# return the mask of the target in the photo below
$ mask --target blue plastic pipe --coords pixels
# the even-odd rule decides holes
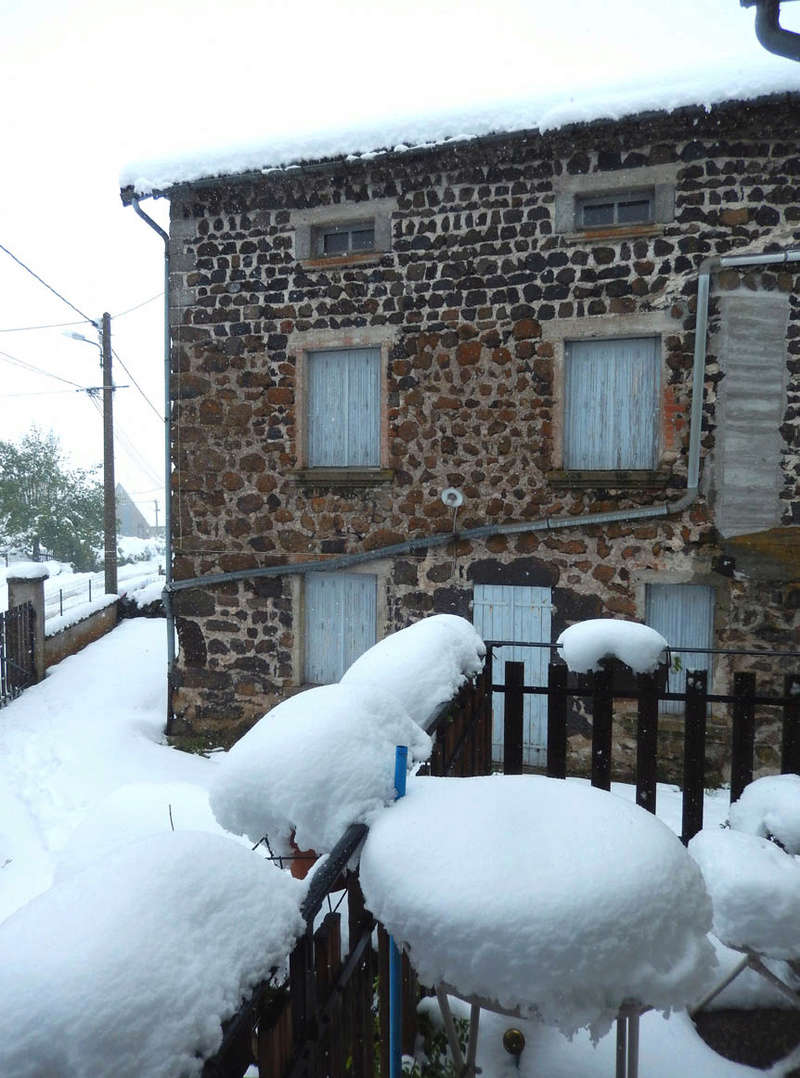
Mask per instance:
[[[389,946],[389,1078],[401,1078],[402,1072],[402,962],[400,952],[394,940],[390,935]],[[396,799],[405,796],[407,768],[408,746],[396,746],[394,783]]]

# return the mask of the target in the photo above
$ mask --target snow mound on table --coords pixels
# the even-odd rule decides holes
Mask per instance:
[[[701,830],[689,843],[689,852],[701,868],[713,904],[714,932],[726,945],[740,949],[748,948],[769,957],[787,959],[800,958],[800,857],[787,853],[765,838],[730,829]]]
[[[305,888],[288,875],[226,837],[186,832],[165,834],[135,844],[44,893],[0,925],[0,1074],[17,1078],[86,1078],[159,1078],[200,1075],[202,1059],[214,1053],[221,1042],[221,1022],[233,1014],[248,991],[285,958],[304,926],[298,910]]]
[[[187,782],[142,782],[125,784],[97,803],[72,833],[56,857],[55,880],[59,882],[82,871],[132,842],[171,831],[203,831],[228,836],[217,822],[210,808],[207,789]]]
[[[738,801],[730,806],[730,824],[733,829],[747,833],[777,840],[786,851],[793,854],[800,854],[800,776],[793,774],[784,774],[763,777],[751,783],[746,787]]]
[[[665,638],[654,629],[638,623],[612,619],[593,619],[573,625],[562,632],[557,641],[561,653],[571,672],[584,673],[599,669],[600,661],[605,658],[617,658],[628,666],[636,673],[653,673],[666,658],[668,644]]]
[[[374,683],[394,694],[417,723],[424,725],[438,705],[452,698],[467,679],[481,672],[484,664],[486,649],[482,639],[469,621],[456,615],[440,614],[424,619],[383,639],[360,656],[343,675],[341,684]]]
[[[404,944],[423,984],[446,982],[462,995],[478,995],[541,1017],[569,1032],[591,1023],[601,1033],[626,998],[663,1009],[684,1004],[699,997],[715,957],[707,935],[711,925],[711,909],[701,874],[676,836],[654,816],[614,795],[575,783],[535,776],[492,776],[466,779],[415,778],[409,781],[407,796],[374,819],[361,856],[361,882],[368,907],[400,943]]]
[[[338,684],[311,689],[283,701],[259,721],[224,757],[210,791],[210,804],[219,823],[230,832],[246,835],[255,843],[267,833],[271,845],[285,853],[293,830],[298,847],[324,853],[333,847],[349,824],[362,820],[394,799],[394,762],[396,745],[409,746],[409,763],[429,758],[432,744],[430,737],[410,718],[397,698],[374,685]]]

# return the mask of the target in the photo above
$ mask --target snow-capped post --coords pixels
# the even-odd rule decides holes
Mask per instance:
[[[45,674],[44,639],[45,611],[44,582],[49,576],[49,572],[45,565],[35,562],[19,562],[9,567],[6,578],[8,589],[8,610],[30,602],[34,610],[33,627],[33,664],[36,682],[43,681]],[[24,656],[13,656],[22,668],[28,666]]]
[[[389,1078],[400,1078],[402,1071],[402,959],[394,938],[390,935],[389,946]],[[396,746],[394,785],[397,800],[404,797],[406,792],[406,783],[408,747],[404,745]]]

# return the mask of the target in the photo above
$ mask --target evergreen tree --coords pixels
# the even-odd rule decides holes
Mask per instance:
[[[103,527],[103,487],[88,470],[69,468],[65,464],[58,440],[52,431],[45,434],[35,426],[17,444],[0,441],[0,543],[37,561],[41,550],[45,550],[59,560],[73,563],[76,570],[94,569],[97,564],[96,551],[102,547]]]

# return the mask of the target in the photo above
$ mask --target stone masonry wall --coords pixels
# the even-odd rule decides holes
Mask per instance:
[[[698,266],[708,256],[783,248],[800,236],[800,157],[792,99],[569,127],[543,136],[523,134],[197,185],[173,191],[171,232],[174,435],[173,518],[176,579],[359,552],[451,529],[452,513],[440,501],[441,489],[454,485],[464,492],[459,528],[662,504],[685,490]],[[643,617],[646,581],[710,582],[717,590],[717,646],[800,648],[800,567],[790,542],[767,584],[753,573],[718,574],[719,558],[747,555],[720,542],[713,524],[713,491],[708,488],[684,514],[642,521],[458,542],[380,564],[382,634],[434,611],[470,612],[473,583],[535,584],[554,588],[554,632],[585,616]],[[228,742],[302,679],[301,589],[296,576],[191,589],[176,596],[180,652],[173,702],[177,731]],[[577,328],[579,335],[660,334],[664,342],[659,466],[643,487],[622,476],[615,487],[573,483],[561,470],[561,342]],[[384,451],[390,477],[366,486],[317,484],[302,474],[302,354],[305,342],[361,343],[371,335],[387,344]],[[788,267],[714,276],[702,443],[703,459],[713,454],[716,390],[721,374],[714,348],[719,292],[738,288],[778,290],[791,295],[787,346],[787,410],[782,428],[782,535],[800,527],[800,323],[796,273]],[[663,170],[675,183],[675,220],[659,225],[581,233],[554,230],[558,194],[566,182],[607,173],[609,189],[633,169]],[[395,199],[391,251],[352,264],[296,260],[293,213],[351,202],[355,216],[376,199]],[[717,688],[727,685],[734,661],[717,661]],[[763,663],[774,685],[784,670]]]

